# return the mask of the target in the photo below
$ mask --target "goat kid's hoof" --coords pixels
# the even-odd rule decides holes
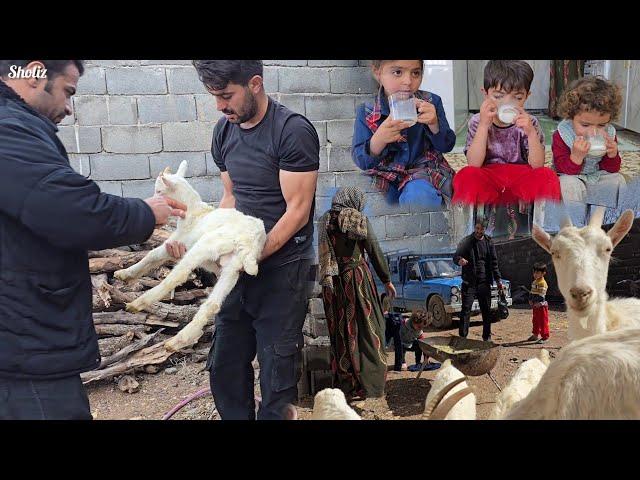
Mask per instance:
[[[139,298],[134,301],[126,304],[126,311],[130,313],[138,313],[146,309],[148,306],[147,304],[139,301]]]
[[[125,269],[121,269],[114,272],[114,278],[118,279],[125,282],[131,280],[132,278]]]

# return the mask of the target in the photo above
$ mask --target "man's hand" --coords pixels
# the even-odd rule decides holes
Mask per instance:
[[[590,148],[590,142],[587,141],[585,137],[581,136],[577,136],[573,144],[571,151],[571,158],[573,162],[579,165],[583,163],[586,156]]]
[[[156,225],[161,225],[165,224],[170,216],[178,216],[184,219],[187,208],[185,204],[171,198],[159,195],[156,195],[145,200],[152,210],[156,221]]]
[[[603,132],[604,137],[605,139],[606,153],[609,158],[615,158],[618,154],[618,145],[616,141],[605,132]]]
[[[186,246],[184,243],[176,241],[166,241],[165,244],[165,248],[169,255],[176,259],[182,258],[186,252]]]
[[[385,289],[388,296],[393,299],[394,298],[396,297],[396,290],[392,282],[389,282],[385,284]]]
[[[480,110],[480,118],[479,123],[486,127],[490,126],[496,116],[498,111],[496,102],[492,98],[487,97],[481,105]]]
[[[469,262],[465,259],[461,257],[459,261],[458,260],[458,265],[462,267],[466,266]]]

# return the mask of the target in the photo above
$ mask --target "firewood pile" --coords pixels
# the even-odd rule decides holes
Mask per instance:
[[[175,263],[166,265],[135,281],[126,283],[114,278],[113,273],[120,269],[126,268],[138,262],[152,249],[162,244],[171,234],[172,226],[157,228],[145,243],[112,249],[89,252],[89,267],[92,279],[93,307],[93,318],[102,358],[99,368],[81,375],[84,384],[140,371],[156,374],[160,365],[168,361],[169,357],[189,356],[191,360],[198,362],[205,360],[211,344],[213,325],[209,326],[197,344],[189,349],[173,352],[164,348],[164,342],[174,335],[191,320],[201,304],[209,294],[215,282],[215,275],[199,269],[191,274],[187,282],[176,289],[173,294],[153,305],[149,311],[134,314],[125,311],[126,304],[160,283],[168,274]]]

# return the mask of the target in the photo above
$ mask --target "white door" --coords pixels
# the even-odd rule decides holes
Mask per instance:
[[[629,78],[627,89],[628,93],[626,128],[635,132],[640,133],[640,60],[630,61]]]
[[[627,95],[628,73],[627,63],[630,61],[626,60],[607,60],[608,69],[607,79],[620,87],[623,96],[623,100],[620,112],[618,118],[614,123],[617,126],[625,128],[627,123]]]

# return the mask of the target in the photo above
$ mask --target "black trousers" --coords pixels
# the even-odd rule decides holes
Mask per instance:
[[[307,309],[308,278],[311,260],[299,260],[265,271],[260,271],[255,278],[243,273],[225,301],[215,321],[216,327],[214,338],[207,365],[210,372],[210,383],[216,406],[222,419],[255,420],[254,379],[253,359],[257,356],[260,367],[260,388],[262,400],[256,417],[261,420],[283,419],[286,406],[297,401],[297,383],[301,377],[302,367],[303,327]]]
[[[482,282],[474,285],[467,282],[463,282],[461,287],[462,301],[461,319],[459,325],[459,335],[462,337],[467,337],[469,328],[470,314],[474,299],[477,297],[482,316],[483,328],[482,339],[486,340],[491,336],[491,289],[489,284],[485,281]]]
[[[29,380],[0,378],[0,420],[92,420],[88,397],[79,375],[53,380]]]

